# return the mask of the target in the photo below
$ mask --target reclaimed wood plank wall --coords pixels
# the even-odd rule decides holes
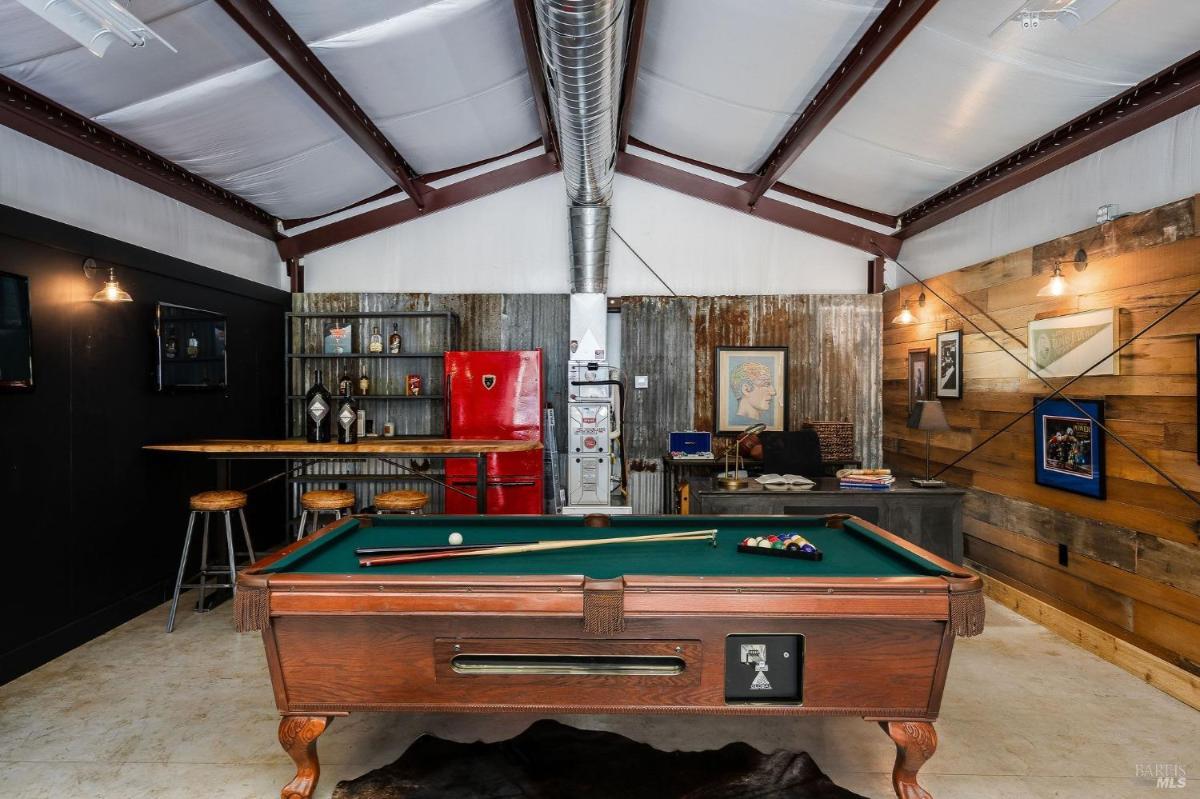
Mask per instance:
[[[626,409],[628,458],[657,460],[663,455],[668,430],[713,430],[713,359],[716,346],[789,346],[789,426],[796,430],[806,419],[850,421],[855,423],[857,456],[866,464],[879,465],[882,456],[881,421],[881,301],[878,295],[749,296],[623,298],[622,303],[622,367],[629,381],[635,375],[648,375],[650,388],[631,390]]]
[[[927,283],[950,302],[969,312],[968,299],[1014,335],[1005,335],[979,313],[965,321],[927,292],[927,306],[918,308],[916,284],[885,293],[883,304],[884,456],[890,465],[913,472],[924,471],[924,436],[906,427],[907,405],[906,365],[909,349],[933,347],[937,332],[961,328],[964,333],[963,398],[942,400],[952,430],[934,435],[933,460],[946,465],[1030,408],[1035,397],[1047,394],[1041,383],[978,332],[977,323],[1023,360],[1028,321],[1079,311],[1118,307],[1122,343],[1200,286],[1200,195],[939,276]],[[1116,442],[1107,441],[1107,500],[1098,500],[1038,485],[1033,480],[1033,424],[1029,416],[943,476],[972,489],[965,507],[966,555],[984,570],[1111,633],[1200,674],[1200,548],[1195,526],[1200,510]],[[1197,464],[1196,336],[1200,333],[1200,302],[1193,301],[1122,352],[1119,376],[1084,377],[1071,388],[1070,397],[1104,398],[1108,426],[1189,489],[1200,492],[1200,468]],[[1064,273],[1077,294],[1055,298],[1036,297],[1058,261],[1069,261],[1080,246],[1088,250],[1089,266],[1082,274],[1067,266]],[[890,323],[906,298],[918,319],[908,326]],[[1060,545],[1067,547],[1066,566],[1060,562]]]

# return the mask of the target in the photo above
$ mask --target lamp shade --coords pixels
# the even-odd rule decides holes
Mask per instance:
[[[929,401],[918,401],[909,417],[907,424],[908,428],[923,430],[932,432],[949,430],[950,428],[946,419],[942,403],[936,400]]]

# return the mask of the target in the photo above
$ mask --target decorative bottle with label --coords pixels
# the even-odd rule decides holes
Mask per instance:
[[[338,384],[338,393],[341,397],[352,393],[354,382],[348,372],[344,372]]]
[[[398,328],[398,323],[393,322],[392,330],[389,336],[388,343],[388,350],[390,354],[399,354],[401,350],[401,337]]]
[[[197,358],[199,354],[199,344],[198,339],[194,330],[190,330],[187,341],[186,352],[188,358],[193,359]]]
[[[307,441],[314,443],[326,443],[331,441],[332,429],[332,407],[330,394],[322,384],[321,372],[317,370],[314,374],[314,383],[307,393],[305,403],[305,424]]]
[[[369,353],[383,353],[383,339],[378,326],[373,326],[369,341],[368,349]]]
[[[164,347],[164,356],[168,359],[172,359],[176,358],[178,349],[178,340],[174,326],[168,326]]]
[[[353,400],[348,379],[340,401],[336,418],[338,438],[338,442],[342,444],[353,444],[358,442],[358,410],[357,403]]]
[[[369,377],[365,372],[358,380],[359,395],[364,396],[369,395],[370,381]]]

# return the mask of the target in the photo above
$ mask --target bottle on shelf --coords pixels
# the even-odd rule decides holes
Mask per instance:
[[[398,323],[393,322],[392,329],[388,339],[388,352],[391,354],[399,354],[401,350],[401,337],[398,328]]]
[[[178,340],[174,326],[168,326],[164,347],[164,356],[168,359],[172,359],[176,358],[178,351]]]
[[[359,396],[366,396],[369,394],[370,384],[370,377],[365,373],[363,373],[358,382]]]
[[[338,443],[345,444],[353,444],[358,442],[358,407],[352,396],[348,379],[340,401],[336,418],[337,422]]]
[[[348,371],[343,373],[343,375],[339,381],[338,386],[338,394],[344,396],[352,393],[353,383]]]
[[[329,393],[322,384],[321,370],[315,370],[314,375],[314,383],[306,394],[305,409],[305,424],[307,441],[313,443],[326,443],[331,441],[332,435],[332,428],[331,419],[332,415],[331,398]]]
[[[369,353],[383,353],[383,339],[378,326],[377,326],[373,326],[369,341],[368,350]]]
[[[199,353],[199,343],[194,329],[189,331],[187,342],[186,351],[187,357],[190,359],[194,359],[198,357]]]

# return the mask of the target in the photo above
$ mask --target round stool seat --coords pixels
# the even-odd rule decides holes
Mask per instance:
[[[241,509],[247,506],[247,496],[244,492],[232,490],[215,490],[202,492],[191,496],[189,500],[189,506],[192,511],[215,512]]]
[[[427,504],[429,497],[423,492],[412,490],[395,490],[376,494],[374,498],[374,504],[377,510],[384,511],[410,511],[419,510]]]
[[[302,493],[300,501],[303,510],[340,510],[352,508],[355,501],[355,494],[349,490],[313,490]]]

